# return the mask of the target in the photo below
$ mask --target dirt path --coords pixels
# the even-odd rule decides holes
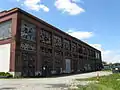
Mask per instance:
[[[93,72],[89,73],[81,74],[74,75],[61,77],[51,78],[37,78],[33,79],[35,78],[27,79],[7,79],[3,80],[5,79],[0,79],[0,90],[67,90],[68,87],[73,80],[80,78],[80,79],[83,78],[88,78],[97,76],[98,72],[99,74],[99,76],[108,75],[112,73],[110,72],[101,71],[97,72]]]

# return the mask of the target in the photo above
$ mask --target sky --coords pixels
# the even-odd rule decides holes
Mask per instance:
[[[50,24],[75,37],[81,40],[98,49],[102,52],[102,60],[107,62],[110,63],[120,62],[120,24],[120,0],[4,0],[0,0],[0,11],[4,10],[8,10],[15,7],[18,7],[28,12],[45,21]]]

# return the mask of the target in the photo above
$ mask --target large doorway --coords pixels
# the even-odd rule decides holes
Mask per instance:
[[[66,65],[66,73],[71,73],[71,60],[69,59],[65,59]]]
[[[5,45],[0,45],[0,72],[9,72],[10,62],[10,44],[3,44]]]

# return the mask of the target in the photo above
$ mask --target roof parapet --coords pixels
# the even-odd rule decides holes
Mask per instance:
[[[13,9],[1,11],[0,13],[0,17],[8,14],[16,11],[20,9],[18,8],[13,8]]]

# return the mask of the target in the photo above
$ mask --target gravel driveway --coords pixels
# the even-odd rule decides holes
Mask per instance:
[[[67,90],[67,89],[72,82],[74,80],[80,78],[80,79],[83,78],[88,78],[97,76],[98,72],[99,74],[99,76],[107,75],[111,74],[111,72],[99,71],[97,72],[93,72],[89,73],[81,74],[74,75],[61,77],[51,78],[38,78],[22,79],[0,79],[0,90]]]

